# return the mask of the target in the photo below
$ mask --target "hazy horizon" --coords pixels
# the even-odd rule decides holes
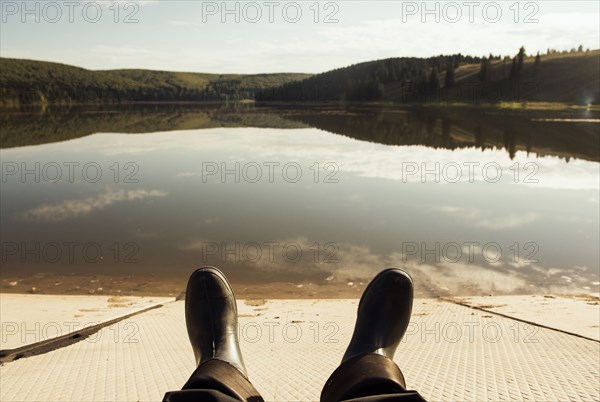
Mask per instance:
[[[2,19],[0,41],[2,57],[38,60],[72,65],[92,70],[137,69],[225,74],[251,74],[288,72],[317,73],[366,61],[396,57],[424,57],[459,53],[475,56],[492,54],[514,55],[522,44],[530,55],[548,48],[567,50],[581,45],[586,49],[600,49],[599,2],[580,1],[563,4],[551,1],[510,3],[502,2],[479,2],[471,8],[460,2],[430,2],[423,8],[421,2],[323,2],[315,3],[293,2],[227,2],[225,11],[221,2],[85,1],[71,7],[58,1],[49,3],[1,1]]]

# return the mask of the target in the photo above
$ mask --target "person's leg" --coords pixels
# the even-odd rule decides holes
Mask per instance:
[[[249,381],[238,341],[237,326],[237,305],[232,289],[222,272],[212,266],[196,270],[191,276],[187,285],[185,305],[186,323],[188,334],[196,360],[197,367],[181,391],[167,392],[164,397],[165,402],[182,402],[194,400],[210,400],[227,402],[234,401],[263,401],[262,397]]]
[[[181,391],[174,391],[166,394],[162,402],[181,402],[196,401],[200,400],[224,402],[255,401],[262,401],[261,397],[246,377],[238,369],[226,362],[216,359],[212,359],[203,363],[196,369],[183,387]]]
[[[329,378],[322,391],[321,402],[356,401],[381,401],[396,400],[421,402],[425,400],[415,391],[407,390],[403,374],[392,359],[397,348],[409,324],[412,309],[413,295],[412,278],[401,269],[388,269],[379,273],[366,288],[359,304],[354,332],[352,338],[340,365]]]

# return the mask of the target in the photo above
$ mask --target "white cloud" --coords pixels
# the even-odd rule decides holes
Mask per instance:
[[[46,204],[29,210],[21,214],[21,217],[26,220],[39,221],[49,221],[51,222],[62,221],[70,218],[88,215],[95,211],[103,209],[111,205],[116,203],[140,200],[153,197],[165,197],[168,193],[156,190],[109,190],[99,195],[82,199],[75,199],[67,200],[54,204]]]

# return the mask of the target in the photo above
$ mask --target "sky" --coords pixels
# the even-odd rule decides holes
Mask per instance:
[[[228,2],[164,0],[129,1],[0,1],[1,18],[0,33],[0,53],[2,57],[23,58],[59,62],[96,70],[122,68],[219,73],[258,73],[295,72],[316,73],[365,61],[394,57],[421,57],[459,53],[477,56],[492,54],[515,55],[522,44],[530,55],[551,48],[567,50],[580,45],[592,49],[600,48],[600,1],[444,1],[440,2],[384,1],[258,1]]]

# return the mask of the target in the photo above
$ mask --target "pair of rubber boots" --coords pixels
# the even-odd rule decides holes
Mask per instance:
[[[402,269],[390,268],[381,272],[369,283],[360,300],[355,327],[352,338],[339,366],[326,383],[321,396],[322,401],[342,400],[347,396],[355,396],[369,393],[370,383],[369,373],[376,372],[373,386],[389,388],[392,393],[396,388],[405,390],[405,381],[400,370],[392,360],[395,352],[409,324],[413,299],[413,285],[410,276]],[[238,340],[238,321],[236,300],[232,288],[222,272],[212,266],[196,270],[190,277],[186,293],[185,309],[187,329],[197,364],[203,373],[211,372],[215,375],[230,379],[227,393],[240,400],[262,400],[249,381]],[[238,370],[232,378],[230,366]]]

